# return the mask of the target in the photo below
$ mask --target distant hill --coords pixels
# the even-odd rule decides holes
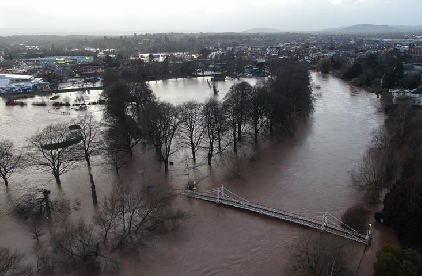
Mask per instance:
[[[356,33],[387,33],[402,32],[422,30],[422,26],[396,26],[384,25],[364,24],[360,24],[358,25],[354,25],[345,27],[337,28],[325,29],[321,31],[323,32],[334,33],[347,33],[351,34]]]
[[[281,32],[280,30],[268,28],[252,28],[254,29],[249,29],[245,31],[242,32],[244,33],[277,33]]]

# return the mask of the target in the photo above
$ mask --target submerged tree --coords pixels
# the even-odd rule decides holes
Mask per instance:
[[[14,215],[20,219],[28,223],[29,230],[34,234],[34,238],[38,241],[40,236],[43,234],[41,230],[43,222],[50,221],[54,218],[64,218],[70,213],[70,209],[67,201],[51,200],[50,195],[51,194],[50,190],[42,189],[37,191],[26,194],[17,200],[12,209]]]
[[[230,125],[232,133],[233,138],[233,148],[234,152],[237,152],[237,142],[242,140],[242,136],[247,120],[247,115],[250,109],[250,102],[249,98],[253,90],[251,85],[247,82],[243,81],[232,86],[227,94],[224,99],[223,108],[226,113],[227,119],[231,122]]]
[[[348,267],[347,250],[341,243],[337,242],[334,238],[323,233],[318,234],[304,235],[298,238],[291,247],[289,262],[286,268],[287,275],[314,276],[339,275],[345,276],[351,274]]]
[[[63,123],[59,124],[52,124],[39,131],[29,139],[29,150],[31,151],[28,156],[32,165],[44,170],[48,171],[53,174],[57,184],[60,185],[61,181],[60,176],[71,169],[77,160],[80,159],[81,155],[77,149],[77,144],[81,141],[81,137],[76,133],[70,129],[68,125]]]
[[[204,119],[203,121],[208,145],[207,146],[207,157],[208,165],[211,165],[212,158],[216,153],[216,142],[219,148],[218,152],[222,151],[221,143],[225,128],[225,117],[224,117],[221,104],[214,98],[210,98],[205,104],[202,111]]]
[[[91,189],[91,193],[93,204],[97,204],[97,196],[95,184],[92,172],[91,163],[91,156],[99,154],[102,148],[102,141],[100,131],[100,124],[94,119],[92,113],[79,119],[73,127],[73,128],[78,134],[81,139],[80,145],[83,152],[84,157],[87,164],[90,179]]]
[[[369,152],[363,157],[361,162],[358,164],[357,168],[352,171],[351,178],[352,183],[356,186],[367,191],[368,193],[369,199],[372,203],[378,200],[379,194],[383,186],[383,179],[385,168],[382,161],[376,155]]]
[[[83,220],[81,220],[77,223],[66,223],[63,228],[53,232],[51,238],[52,251],[54,260],[59,263],[61,268],[68,272],[77,272],[78,274],[89,275],[96,275],[109,266],[115,266],[117,262],[115,262],[103,254],[93,226],[85,224]]]
[[[293,135],[295,131],[295,123],[294,118],[300,115],[306,117],[313,113],[313,103],[312,90],[310,84],[310,79],[307,65],[297,62],[284,62],[275,71],[267,85],[271,88],[271,92],[270,103],[271,103],[269,116],[270,124],[270,131],[272,132],[276,131]]]
[[[0,275],[5,276],[30,276],[35,274],[32,268],[24,264],[23,261],[24,255],[6,248],[0,247]]]
[[[190,101],[185,103],[180,106],[180,119],[181,123],[180,132],[180,137],[182,141],[186,146],[190,148],[192,156],[194,162],[196,162],[196,153],[199,149],[204,136],[205,131],[203,123],[202,110],[202,105],[194,101]]]
[[[102,240],[103,244],[111,243],[113,248],[119,248],[123,246],[135,247],[144,242],[147,234],[159,229],[166,229],[168,226],[173,227],[175,222],[183,216],[180,212],[174,212],[171,207],[171,203],[174,196],[173,194],[157,190],[135,191],[129,191],[124,187],[120,186],[104,199],[101,211],[94,217],[94,223],[102,229]]]
[[[148,137],[150,141],[153,145],[160,160],[164,162],[166,173],[169,169],[169,156],[175,152],[178,147],[174,148],[173,139],[180,124],[179,109],[172,104],[163,102],[160,102],[155,105],[151,111],[151,115],[148,125]]]
[[[5,139],[6,140],[0,140],[0,176],[3,180],[6,187],[9,185],[8,179],[17,168],[19,167],[21,159],[21,155],[15,151],[13,142],[9,140]]]
[[[369,217],[369,211],[365,209],[362,205],[356,204],[347,209],[343,214],[341,218],[342,223],[343,221],[342,227],[346,229],[346,230],[350,230],[350,228],[360,233],[365,235],[368,229]]]
[[[125,120],[109,120],[108,128],[106,132],[105,139],[108,147],[121,152],[125,152],[132,156],[133,156],[133,149],[141,140],[141,130],[133,119],[133,118],[129,116],[125,116]]]

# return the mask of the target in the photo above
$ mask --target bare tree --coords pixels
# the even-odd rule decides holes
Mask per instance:
[[[58,185],[61,184],[60,176],[71,169],[77,160],[80,159],[80,155],[75,146],[81,141],[81,137],[76,133],[71,130],[67,124],[51,124],[44,128],[43,130],[39,131],[29,139],[29,150],[31,151],[28,156],[33,166],[35,166],[52,173]]]
[[[385,126],[386,125],[383,125],[374,130],[372,134],[371,147],[377,150],[384,150],[388,151],[391,150],[392,146],[392,138],[388,130]]]
[[[130,83],[130,89],[131,99],[130,108],[131,112],[136,119],[142,129],[146,128],[145,121],[147,114],[148,110],[153,103],[157,100],[153,92],[150,88],[148,84],[144,82],[139,83]]]
[[[128,163],[131,159],[128,153],[112,147],[108,145],[107,144],[105,151],[105,157],[108,162],[113,168],[115,171],[117,175],[119,175],[119,171],[124,165]]]
[[[252,91],[252,87],[248,82],[243,81],[232,86],[227,94],[224,99],[223,106],[225,112],[226,112],[228,120],[231,121],[231,128],[233,139],[233,148],[234,152],[237,152],[237,142],[242,140],[242,136],[243,130],[247,121],[247,114],[250,107],[250,103],[249,98]]]
[[[382,159],[381,161],[376,154],[369,152],[362,159],[362,161],[358,164],[357,168],[352,171],[351,176],[351,180],[354,185],[358,187],[367,191],[370,201],[374,202],[374,201],[378,200],[379,193],[383,185],[383,179],[385,168],[383,165]]]
[[[54,257],[46,250],[43,251],[37,254],[36,266],[34,275],[37,276],[43,276],[54,275],[55,269],[55,264]]]
[[[26,276],[35,275],[33,269],[22,262],[24,257],[24,255],[17,252],[14,252],[7,248],[0,247],[0,276]]]
[[[126,81],[120,80],[115,81],[115,79],[110,82],[111,83],[106,85],[102,95],[105,100],[106,104],[105,113],[106,117],[111,118],[117,120],[124,120],[127,114],[129,104],[131,100],[130,86]]]
[[[123,152],[127,152],[131,156],[133,156],[133,148],[142,140],[141,131],[136,122],[130,117],[126,115],[125,120],[114,120],[110,119],[109,122],[105,137],[106,142],[109,148]]]
[[[258,141],[258,135],[262,128],[266,126],[268,122],[267,116],[269,103],[268,102],[268,93],[266,85],[257,85],[251,90],[250,101],[250,108],[247,113],[248,119],[252,126],[253,130],[254,140],[256,144]]]
[[[155,105],[151,111],[152,115],[149,120],[148,127],[148,137],[153,145],[160,160],[164,162],[166,173],[169,169],[169,156],[177,151],[178,148],[172,145],[176,132],[180,124],[180,120],[179,111],[181,111],[170,103],[160,102]]]
[[[102,241],[104,245],[111,241],[113,248],[119,248],[123,246],[135,247],[144,241],[147,234],[161,227],[165,227],[167,223],[175,224],[173,223],[182,217],[181,212],[174,212],[171,208],[170,204],[175,195],[156,190],[136,191],[131,192],[124,187],[120,186],[104,199],[102,209],[94,218],[94,223],[102,228]]]
[[[202,105],[199,103],[194,101],[186,102],[180,106],[180,117],[181,125],[180,132],[181,140],[190,148],[192,156],[194,162],[196,162],[196,153],[199,149],[204,136],[205,131],[203,122],[202,111]]]
[[[101,132],[101,128],[99,123],[94,119],[92,114],[88,114],[84,116],[79,118],[74,122],[75,129],[81,138],[81,142],[82,148],[84,155],[85,160],[87,164],[88,168],[91,168],[91,157],[100,153],[102,147]]]
[[[342,223],[343,221],[342,227],[347,229],[349,227],[357,231],[362,234],[366,234],[367,228],[368,230],[369,216],[369,211],[363,206],[359,204],[355,204],[347,209],[343,214],[341,218]]]
[[[211,161],[214,154],[215,143],[217,140],[217,126],[218,120],[219,104],[217,100],[212,98],[205,103],[203,110],[204,118],[204,122],[208,140],[208,151],[207,155],[208,165],[211,165]]]
[[[61,200],[51,200],[50,197],[51,191],[44,189],[42,189],[35,192],[25,194],[17,200],[12,208],[13,214],[20,219],[27,222],[29,230],[34,234],[34,237],[38,242],[40,237],[44,234],[42,230],[42,224],[46,221],[50,221],[54,218],[65,218],[71,212],[67,201]]]
[[[203,121],[208,145],[207,146],[207,157],[208,165],[211,165],[212,157],[221,152],[225,149],[228,144],[228,142],[223,149],[222,142],[223,136],[226,130],[226,121],[223,113],[221,104],[214,98],[210,98],[205,104],[202,110],[203,115],[204,119]],[[216,142],[218,147],[218,151],[215,150],[216,146]]]
[[[300,236],[291,247],[289,261],[285,271],[287,275],[308,276],[345,275],[352,275],[347,266],[348,261],[347,259],[346,248],[334,238],[323,233],[312,234]]]
[[[5,139],[6,140],[0,140],[0,176],[3,180],[7,188],[9,184],[8,179],[19,165],[21,160],[21,155],[15,151],[13,142],[9,140]]]
[[[98,241],[92,225],[86,225],[82,219],[76,224],[70,223],[66,223],[63,228],[52,233],[51,238],[52,251],[54,254],[54,258],[65,271],[72,272],[83,273],[83,275],[89,275],[98,274],[104,267],[107,263],[117,264],[106,256],[102,254],[99,241]]]
[[[100,124],[94,119],[92,113],[79,119],[74,126],[76,130],[81,138],[81,144],[85,160],[87,164],[91,187],[91,193],[93,204],[97,204],[97,197],[96,188],[92,172],[91,163],[91,156],[99,154],[102,148],[102,142],[100,132]]]

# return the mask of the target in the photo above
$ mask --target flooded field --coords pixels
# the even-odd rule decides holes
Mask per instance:
[[[99,199],[110,192],[113,183],[118,182],[141,185],[145,182],[175,190],[183,189],[189,179],[198,180],[199,189],[203,191],[223,185],[240,196],[250,201],[274,208],[311,216],[327,211],[339,218],[346,209],[362,198],[362,194],[350,186],[350,172],[360,160],[370,140],[372,130],[383,123],[384,115],[377,110],[378,100],[375,96],[330,76],[311,73],[313,83],[322,87],[315,91],[315,114],[308,120],[301,123],[294,138],[286,138],[276,142],[263,142],[252,151],[243,149],[237,158],[231,157],[218,158],[211,168],[206,165],[203,158],[194,165],[189,162],[187,153],[182,151],[172,157],[173,164],[168,175],[154,157],[152,149],[148,149],[145,155],[139,154],[133,163],[123,170],[120,179],[98,158],[94,158],[94,171]],[[283,270],[289,256],[289,245],[302,234],[316,231],[252,214],[178,196],[174,207],[184,210],[188,216],[176,231],[163,235],[141,249],[139,256],[125,257],[120,275],[283,275]],[[6,212],[12,201],[27,190],[34,188],[50,188],[55,196],[69,198],[74,206],[76,198],[80,204],[73,212],[72,218],[84,217],[88,221],[96,211],[91,202],[88,175],[85,166],[81,166],[62,176],[62,189],[58,189],[51,175],[28,169],[12,176],[9,191],[0,186],[0,245],[15,248],[33,257],[35,249],[39,247],[22,225],[9,217]],[[2,138],[12,139],[18,147],[24,146],[28,138],[37,130],[51,123],[64,122],[77,117],[80,112],[67,107],[53,111],[50,107],[32,106],[29,102],[43,99],[29,99],[27,106],[6,106],[0,101],[0,124],[2,128]],[[215,96],[206,78],[150,82],[151,88],[159,98],[176,104],[191,99],[201,101]],[[350,241],[346,242],[352,254],[351,266],[357,269],[362,256],[362,261],[358,275],[371,275],[376,251],[385,243],[397,243],[394,233],[375,223],[374,228],[374,245],[363,255],[363,246]],[[222,99],[234,81],[218,82],[218,98]],[[86,112],[93,112],[99,120],[102,115],[102,106],[90,106]],[[92,91],[85,100],[90,101],[97,99],[99,91]],[[140,179],[138,173],[140,169],[145,170],[144,179]],[[79,95],[74,93],[62,96],[74,98]]]

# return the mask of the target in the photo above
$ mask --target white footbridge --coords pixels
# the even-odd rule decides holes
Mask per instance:
[[[370,246],[372,238],[370,223],[366,235],[361,234],[344,223],[328,212],[324,212],[317,218],[313,218],[289,212],[278,210],[250,202],[245,199],[238,196],[222,186],[219,188],[203,192],[197,192],[195,188],[190,187],[181,193],[189,197],[215,203],[217,204],[245,210],[263,215],[269,217],[279,219],[322,231],[360,243]]]

